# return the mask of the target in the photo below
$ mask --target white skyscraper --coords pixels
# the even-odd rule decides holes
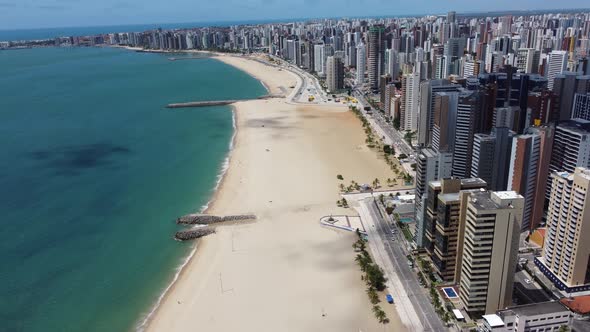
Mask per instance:
[[[463,235],[463,248],[457,268],[460,273],[460,289],[459,294],[465,309],[468,313],[493,314],[497,310],[509,306],[512,302],[513,281],[516,270],[519,237],[523,212],[524,198],[513,191],[495,192],[491,191],[485,192],[464,193],[462,197],[459,226],[459,233]]]
[[[324,66],[325,68],[324,62],[326,57],[325,54],[325,45],[323,44],[316,44],[318,45],[314,45],[314,70],[317,74],[321,76],[324,75]]]
[[[565,71],[567,67],[567,51],[552,51],[549,56],[548,68],[547,69],[548,89],[553,90],[554,81],[555,77]]]
[[[420,72],[415,71],[413,73],[404,75],[402,89],[402,93],[404,97],[404,115],[401,121],[401,128],[404,130],[416,131],[418,127],[419,104]]]
[[[356,85],[361,84],[364,82],[366,69],[366,49],[365,44],[361,43],[357,46],[357,50],[356,55],[357,56],[356,63],[357,66],[356,71],[357,69],[356,76]]]
[[[584,291],[590,289],[587,273],[590,255],[590,243],[588,239],[590,235],[590,170],[580,167],[575,169],[573,173],[563,172],[552,172],[552,187],[547,215],[547,236],[544,249],[543,257],[535,259],[535,263],[541,270],[555,285],[559,289],[567,292]]]
[[[540,52],[532,48],[520,48],[517,52],[516,62],[516,66],[519,71],[523,73],[537,73],[539,65],[540,57]]]
[[[387,63],[386,64],[386,74],[389,74],[392,78],[393,80],[397,80],[399,73],[399,55],[397,51],[393,49],[387,49],[386,52]]]

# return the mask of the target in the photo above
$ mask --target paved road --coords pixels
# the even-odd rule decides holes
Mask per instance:
[[[520,300],[519,304],[524,304],[542,302],[549,301],[553,299],[540,287],[526,271],[517,268],[514,281],[515,294]],[[528,283],[526,282],[527,278],[530,282]]]
[[[376,205],[374,204],[372,198],[364,201],[365,202],[371,216],[376,222],[377,238],[371,239],[371,235],[369,235],[369,241],[379,241],[383,243],[385,254],[392,262],[399,279],[401,281],[411,303],[419,317],[423,325],[423,331],[447,331],[443,324],[436,313],[424,288],[420,286],[415,272],[411,270],[408,265],[404,246],[403,235],[401,231],[398,227],[383,219]],[[391,233],[394,228],[397,232],[394,242],[390,240],[392,237]]]
[[[354,92],[354,97],[357,98],[363,109],[363,113],[372,124],[379,127],[379,133],[385,136],[386,140],[389,144],[393,144],[397,152],[403,153],[409,156],[414,153],[413,149],[407,142],[404,138],[403,133],[397,130],[390,124],[386,122],[382,115],[380,111],[373,108],[368,102],[363,94],[356,89]],[[364,107],[371,107],[372,112],[372,116],[368,115],[364,110]]]

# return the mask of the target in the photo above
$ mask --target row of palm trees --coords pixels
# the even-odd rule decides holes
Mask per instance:
[[[358,191],[362,188],[361,187],[356,181],[352,180],[348,186],[346,186],[342,183],[339,184],[339,188],[341,192],[346,193],[348,193],[354,191]]]
[[[383,141],[379,138],[375,138],[375,135],[367,119],[363,115],[361,111],[355,106],[350,106],[350,110],[361,120],[366,136],[365,143],[370,147],[375,148],[380,151],[383,151],[384,147]],[[384,158],[386,162],[390,167],[397,177],[402,176],[403,180],[407,183],[413,182],[413,177],[407,173],[403,172],[399,169],[399,162],[391,158],[391,153],[384,153]]]
[[[387,281],[381,268],[373,262],[366,248],[366,242],[361,236],[360,231],[357,229],[358,240],[352,245],[355,251],[359,252],[356,257],[355,260],[360,267],[363,274],[362,279],[366,281],[367,287],[367,294],[373,306],[372,310],[381,325],[389,322],[385,312],[379,305],[380,301],[377,291],[383,291],[385,288],[385,282]]]
[[[347,187],[344,183],[339,183],[338,187],[340,191],[346,193],[354,191],[358,191],[362,188],[361,187],[359,183],[353,180],[352,179],[350,183]],[[392,187],[398,184],[398,182],[396,178],[387,178],[386,181],[388,187]],[[375,178],[372,182],[373,188],[377,189],[381,187],[381,181],[377,178]],[[343,180],[343,178],[340,174],[336,177],[341,180]]]

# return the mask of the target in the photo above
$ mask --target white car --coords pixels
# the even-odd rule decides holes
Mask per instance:
[[[528,284],[532,284],[533,282],[529,279],[524,279],[525,283]]]

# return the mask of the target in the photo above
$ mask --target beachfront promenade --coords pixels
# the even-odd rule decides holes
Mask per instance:
[[[391,230],[398,227],[390,225],[382,216],[372,197],[365,197],[357,200],[352,199],[352,207],[356,209],[367,231],[369,248],[376,263],[382,267],[388,279],[387,286],[390,293],[394,296],[397,310],[403,323],[410,331],[447,331],[435,311],[423,287],[419,285],[416,275],[407,264],[407,254],[403,247],[404,240],[399,228],[394,241],[390,241]]]

